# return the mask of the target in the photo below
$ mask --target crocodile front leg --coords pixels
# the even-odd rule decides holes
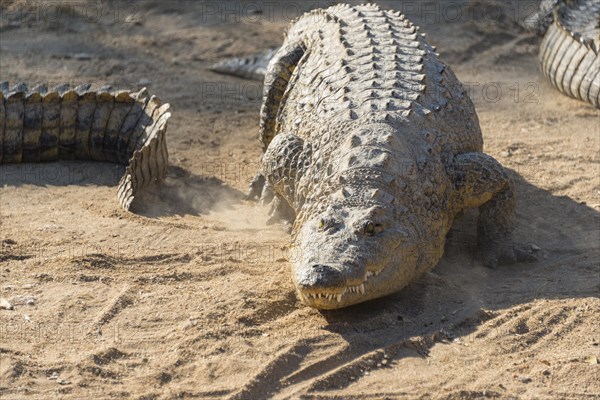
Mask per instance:
[[[513,183],[503,167],[493,158],[483,153],[465,153],[454,158],[451,175],[454,181],[457,197],[456,201],[457,207],[461,210],[474,207],[479,207],[478,229],[478,242],[483,255],[484,264],[489,267],[494,268],[498,265],[514,263],[524,261],[534,261],[535,257],[513,242],[512,235],[515,225],[515,201]]]
[[[298,183],[302,176],[305,168],[309,165],[311,155],[310,146],[305,146],[304,140],[293,134],[287,134],[283,133],[278,135],[272,140],[264,154],[262,161],[262,173],[266,180],[265,188],[273,190],[275,196],[272,203],[272,219],[283,218],[287,223],[292,223],[295,217],[294,209],[300,209],[304,200],[302,194],[297,191]]]
[[[263,148],[263,152],[266,152],[273,138],[278,135],[277,122],[278,114],[282,105],[282,100],[289,89],[291,77],[297,65],[305,53],[303,44],[298,41],[289,41],[289,37],[282,47],[274,54],[269,67],[266,72],[264,82],[264,100],[261,111],[259,138]],[[255,200],[260,199],[260,203],[263,204],[273,200],[273,192],[265,178],[264,173],[260,170],[251,183],[249,191],[246,196],[246,200]]]

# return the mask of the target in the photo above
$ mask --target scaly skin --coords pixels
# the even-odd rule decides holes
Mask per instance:
[[[381,10],[373,5],[353,7],[340,5],[306,14],[290,26],[283,45],[270,62],[265,79],[264,102],[261,111],[260,139],[264,149],[261,172],[251,187],[250,199],[262,193],[263,201],[273,199],[274,214],[286,216],[292,225],[292,277],[303,304],[322,309],[340,308],[395,292],[437,264],[443,253],[445,238],[457,213],[469,207],[480,207],[478,231],[486,265],[493,266],[531,258],[512,243],[511,234],[515,221],[515,200],[511,181],[500,164],[482,151],[482,138],[476,112],[461,84],[413,25],[400,13]]]
[[[552,84],[560,91],[566,95],[589,103],[600,109],[600,55],[598,51],[600,47],[600,3],[595,0],[543,0],[540,5],[540,11],[526,21],[526,26],[540,34],[545,34],[540,47],[540,55],[541,71]]]
[[[88,84],[72,89],[67,85],[61,85],[49,91],[45,86],[39,86],[30,91],[23,82],[9,89],[8,82],[1,82],[0,87],[0,163],[37,162],[63,160],[92,160],[114,162],[127,166],[118,188],[119,202],[124,209],[129,210],[137,193],[154,182],[164,178],[168,161],[165,134],[169,117],[169,104],[162,105],[156,96],[149,96],[145,88],[134,94],[128,91],[110,92],[109,86],[93,92]]]

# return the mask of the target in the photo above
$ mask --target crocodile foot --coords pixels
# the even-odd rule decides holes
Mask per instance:
[[[250,201],[258,201],[261,197],[261,195],[265,186],[265,180],[264,176],[259,172],[253,179],[250,185],[249,190],[244,199]]]
[[[288,205],[286,201],[275,195],[270,204],[269,217],[267,221],[267,225],[269,225],[281,222],[284,226],[287,232],[291,231],[291,228],[295,219],[295,213],[293,209]]]
[[[480,243],[480,248],[482,253],[484,265],[489,268],[494,269],[501,265],[508,265],[523,262],[534,262],[538,259],[531,249],[529,249],[524,246],[514,243],[510,237],[502,237],[504,238],[488,239]]]

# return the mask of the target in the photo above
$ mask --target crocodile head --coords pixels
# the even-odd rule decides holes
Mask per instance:
[[[399,223],[390,205],[371,204],[365,207],[342,205],[333,203],[325,211],[310,218],[299,227],[293,239],[292,276],[301,301],[309,306],[321,309],[336,309],[386,295],[399,290],[406,282],[405,276],[413,273],[416,266],[417,255],[416,234],[410,228]]]

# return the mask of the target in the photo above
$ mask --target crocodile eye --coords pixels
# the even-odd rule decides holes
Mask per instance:
[[[372,222],[368,222],[365,226],[364,230],[366,234],[371,235],[375,233],[375,226]]]
[[[318,227],[322,230],[325,226],[325,222],[324,219],[321,218],[319,221]]]

